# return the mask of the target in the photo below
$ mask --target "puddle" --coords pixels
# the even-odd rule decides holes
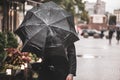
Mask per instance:
[[[77,57],[84,58],[92,58],[90,59],[98,58],[102,58],[102,56],[98,56],[85,54],[86,55],[77,55]]]

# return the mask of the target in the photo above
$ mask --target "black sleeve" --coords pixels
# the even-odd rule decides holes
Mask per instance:
[[[76,56],[75,45],[74,44],[70,44],[72,45],[68,46],[67,50],[67,54],[69,62],[70,68],[69,73],[74,75],[75,77],[76,75]]]

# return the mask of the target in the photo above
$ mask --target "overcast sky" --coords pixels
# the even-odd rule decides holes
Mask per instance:
[[[113,13],[113,10],[116,9],[120,9],[120,0],[100,0],[106,2],[106,11]],[[96,2],[98,0],[83,0],[83,1]]]

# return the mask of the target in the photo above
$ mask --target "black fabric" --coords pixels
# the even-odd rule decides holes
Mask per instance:
[[[119,26],[116,30],[116,39],[119,40],[120,40],[120,30]]]
[[[68,63],[66,59],[67,58],[65,58],[58,56],[52,56],[54,55],[47,57],[42,65],[41,71],[40,69],[39,72],[39,79],[42,80],[65,80],[67,75],[68,75],[69,71],[69,68]]]
[[[42,80],[65,80],[67,75],[69,74],[73,74],[75,77],[76,73],[76,57],[75,48],[74,44],[70,44],[72,45],[68,45],[70,46],[66,48],[61,46],[61,47],[46,48],[45,50],[44,59],[41,70],[39,70],[39,79]]]
[[[70,43],[74,43],[75,41],[79,40],[79,39],[75,30],[74,23],[74,18],[70,13],[66,11],[55,3],[51,1],[41,4],[40,6],[36,6],[34,7],[30,10],[28,10],[26,15],[25,16],[23,21],[20,26],[15,32],[15,34],[17,34],[19,36],[23,43],[22,52],[31,52],[37,54],[38,56],[42,56],[40,55],[44,54],[44,48],[47,47],[59,47],[57,46],[62,45],[66,46]]]
[[[113,33],[116,31],[114,29],[110,29],[109,32],[109,39],[112,39],[113,35]]]
[[[76,75],[76,68],[77,62],[76,64],[77,60],[76,62],[76,55],[75,46],[76,45],[72,44],[68,46],[67,50],[67,54],[70,68],[69,69],[69,73],[74,75],[75,77]]]

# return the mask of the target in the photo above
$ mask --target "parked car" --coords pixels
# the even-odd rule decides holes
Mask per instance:
[[[87,33],[89,37],[90,36],[91,36],[99,38],[101,34],[101,32],[94,29],[83,29],[81,35],[81,36],[85,36]]]

